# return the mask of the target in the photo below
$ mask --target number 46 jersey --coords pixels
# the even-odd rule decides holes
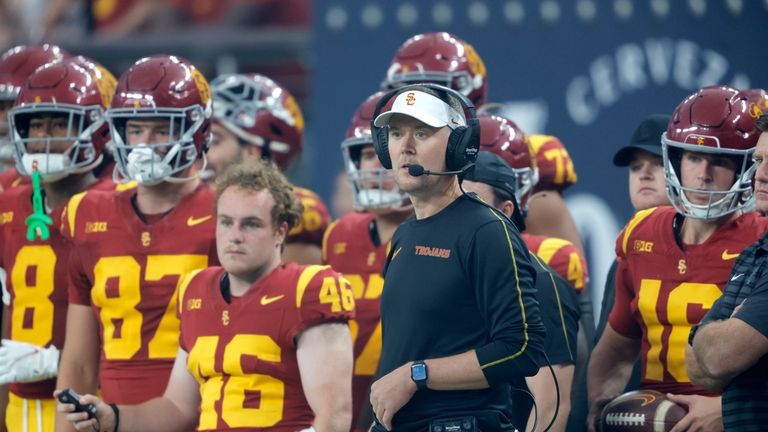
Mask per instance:
[[[619,264],[616,275],[616,301],[609,318],[610,326],[620,334],[635,339],[641,339],[641,388],[680,394],[709,394],[691,383],[685,368],[685,348],[691,326],[699,322],[720,296],[729,277],[735,259],[744,248],[761,237],[768,227],[768,221],[751,211],[721,226],[702,244],[679,246],[675,237],[673,226],[677,212],[671,207],[658,207],[638,212],[617,237],[616,250]]]
[[[215,244],[214,195],[206,185],[184,196],[172,210],[151,224],[144,223],[132,204],[135,190],[119,192],[90,192],[74,196],[70,201],[63,216],[63,234],[71,238],[73,243],[69,273],[70,278],[69,303],[91,307],[99,324],[100,346],[99,383],[104,399],[110,403],[135,404],[163,395],[178,349],[179,322],[176,313],[177,285],[180,277],[194,270],[218,263]]]
[[[306,266],[291,263],[282,265],[252,285],[244,295],[225,301],[222,290],[225,272],[218,266],[188,275],[180,285],[179,315],[181,322],[180,346],[188,353],[187,366],[190,374],[199,382],[201,401],[198,431],[221,431],[225,430],[293,432],[311,426],[315,417],[304,394],[297,358],[297,341],[302,331],[317,325],[336,322],[345,323],[353,317],[354,299],[348,282],[327,266]]]

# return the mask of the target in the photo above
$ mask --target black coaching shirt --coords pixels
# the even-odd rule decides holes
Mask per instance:
[[[503,215],[467,196],[461,196],[439,213],[424,219],[411,218],[400,226],[394,234],[385,269],[385,279],[381,303],[383,334],[379,376],[383,376],[407,362],[455,355],[474,349],[490,388],[470,391],[419,391],[393,418],[394,431],[425,431],[432,420],[472,415],[478,418],[481,430],[508,430],[512,411],[509,382],[517,377],[534,375],[543,361],[543,340],[545,333],[535,295],[535,271],[531,264],[528,251],[515,228]]]

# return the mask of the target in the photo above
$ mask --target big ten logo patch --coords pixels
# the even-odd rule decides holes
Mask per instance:
[[[202,305],[202,299],[200,298],[192,298],[187,300],[187,310],[193,310],[200,309]]]
[[[85,228],[85,232],[88,233],[106,232],[107,230],[107,222],[105,221],[96,221],[94,222],[86,222]]]
[[[653,246],[653,242],[641,240],[635,240],[634,243],[634,250],[638,252],[652,252]]]

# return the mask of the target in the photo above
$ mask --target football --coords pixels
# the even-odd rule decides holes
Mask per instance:
[[[685,416],[687,412],[685,408],[667,399],[664,394],[651,390],[639,390],[626,393],[617,397],[604,407],[601,414],[602,432],[669,432],[675,424]]]

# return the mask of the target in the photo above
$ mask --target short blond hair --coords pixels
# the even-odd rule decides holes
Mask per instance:
[[[215,184],[216,200],[217,205],[221,196],[226,189],[233,187],[255,192],[266,189],[270,192],[275,202],[271,212],[272,220],[275,228],[285,222],[289,230],[298,225],[303,213],[304,208],[300,201],[293,192],[293,187],[273,162],[257,161],[237,164],[230,167],[220,176],[216,180]]]

